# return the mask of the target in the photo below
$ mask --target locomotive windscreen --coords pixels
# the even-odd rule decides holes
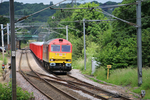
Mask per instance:
[[[60,52],[60,45],[51,45],[51,51],[56,51]]]
[[[62,52],[70,52],[70,45],[62,45]]]

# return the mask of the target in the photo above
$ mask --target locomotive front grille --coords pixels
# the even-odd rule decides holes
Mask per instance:
[[[63,63],[56,63],[55,62],[56,66],[50,66],[50,70],[56,71],[60,70],[59,71],[61,70],[62,71],[70,71],[72,68],[70,63],[65,63],[67,64]],[[50,64],[52,64],[51,62]]]

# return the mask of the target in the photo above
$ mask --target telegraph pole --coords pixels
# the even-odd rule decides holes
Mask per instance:
[[[66,26],[66,40],[68,40],[68,26]]]
[[[10,50],[9,39],[9,23],[7,23],[7,38],[8,50]]]
[[[2,42],[2,46],[3,58],[3,64],[4,62],[4,38],[3,40],[4,36],[3,38],[3,32],[4,28],[3,30],[3,24],[1,24],[1,34]]]
[[[11,28],[11,65],[12,69],[11,67],[12,75],[12,100],[17,100],[16,93],[16,52],[15,48],[16,50],[15,43],[15,35],[14,20],[14,0],[10,0],[9,6],[10,4],[10,11],[9,9],[10,13],[10,20],[11,26],[10,24]]]
[[[142,47],[141,32],[141,0],[137,0],[136,12],[137,14],[136,13],[137,19],[137,27],[138,25],[137,30],[137,55],[138,59],[137,57],[138,72],[138,85],[140,86],[142,83]]]
[[[77,5],[76,0],[72,0],[72,8],[74,6],[73,2],[75,1],[76,6]]]
[[[43,42],[45,42],[45,39],[46,35],[44,35],[43,38]]]
[[[84,67],[86,71],[86,49],[85,36],[85,19],[83,19],[83,29],[84,41]]]

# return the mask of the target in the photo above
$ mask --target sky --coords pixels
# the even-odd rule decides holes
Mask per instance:
[[[64,0],[13,0],[17,2],[28,3],[37,3],[50,4],[50,1],[53,1],[54,4],[58,3]],[[95,0],[96,1],[103,3],[107,2],[108,1],[118,2],[122,2],[122,0]],[[82,3],[94,1],[94,0],[76,0],[77,2]],[[71,2],[73,0],[68,0],[63,3]],[[8,0],[0,0],[4,2],[5,1],[10,1]],[[75,0],[74,1],[75,3]]]

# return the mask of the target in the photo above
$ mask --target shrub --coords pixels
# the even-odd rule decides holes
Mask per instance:
[[[11,83],[7,84],[1,84],[0,82],[0,100],[11,100],[12,98],[12,84]],[[31,93],[31,94],[26,91],[23,91],[22,88],[21,88],[17,86],[17,100],[28,100],[34,98],[33,95],[33,93]]]
[[[7,59],[8,58],[4,57],[4,65],[8,64],[7,63]]]

